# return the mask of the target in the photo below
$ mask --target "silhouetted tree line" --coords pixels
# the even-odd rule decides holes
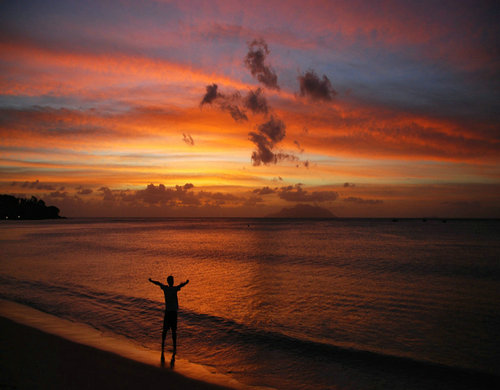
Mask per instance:
[[[0,195],[0,217],[4,219],[52,219],[63,218],[59,216],[60,210],[54,206],[46,206],[44,201],[33,196],[30,199],[20,198],[10,195]]]

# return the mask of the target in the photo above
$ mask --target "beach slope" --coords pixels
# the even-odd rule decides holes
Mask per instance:
[[[224,389],[224,387],[200,381],[183,376],[167,368],[157,367],[131,360],[112,353],[100,350],[65,339],[12,321],[0,316],[0,388],[33,389],[155,389],[163,388],[174,389]]]

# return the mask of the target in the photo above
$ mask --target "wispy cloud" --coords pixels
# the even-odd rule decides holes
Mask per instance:
[[[260,82],[268,88],[279,90],[278,78],[273,68],[267,64],[267,57],[270,53],[267,43],[262,39],[255,39],[248,44],[248,52],[244,60],[245,65],[250,71],[252,75]]]

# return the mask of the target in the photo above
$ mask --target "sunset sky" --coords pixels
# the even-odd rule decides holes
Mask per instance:
[[[64,216],[260,216],[302,203],[324,207],[340,217],[500,217],[500,8],[497,1],[159,1],[29,1],[0,1],[0,193],[42,198],[47,204],[58,206]]]

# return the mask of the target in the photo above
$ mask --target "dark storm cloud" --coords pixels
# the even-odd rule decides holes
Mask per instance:
[[[299,158],[293,154],[289,153],[279,152],[277,153],[275,153],[276,160],[277,162],[286,160],[289,161],[295,162],[299,161]],[[297,167],[299,166],[298,164]]]
[[[251,159],[254,166],[258,166],[262,164],[266,165],[269,164],[276,164],[281,161],[298,161],[298,158],[292,154],[285,153],[281,152],[276,153],[272,152],[273,144],[268,141],[267,138],[257,133],[251,132],[249,135],[251,140],[256,144],[257,150],[252,153]]]
[[[263,196],[261,195],[264,195],[276,193],[276,189],[273,189],[267,186],[264,187],[259,189],[257,189],[253,190],[253,193]]]
[[[55,192],[50,193],[50,197],[53,198],[65,198],[69,195],[68,194],[67,192],[53,191]]]
[[[248,118],[245,111],[242,107],[242,100],[241,95],[238,91],[231,95],[226,95],[218,91],[218,88],[216,84],[206,86],[206,92],[199,106],[203,106],[205,104],[210,104],[215,103],[220,110],[228,112],[236,122],[244,121],[248,121]]]
[[[88,195],[93,193],[93,190],[91,189],[86,189],[82,188],[76,193],[79,195]]]
[[[225,101],[221,101],[219,106],[223,111],[227,111],[235,121],[239,122],[248,120],[248,118],[245,111],[237,104],[238,98],[234,95],[233,98],[227,98],[223,100]]]
[[[248,121],[248,117],[244,108],[255,114],[260,113],[266,115],[269,111],[269,107],[263,93],[263,89],[250,90],[243,99],[238,91],[229,96],[218,91],[216,83],[206,87],[207,91],[201,102],[201,106],[206,103],[213,103],[217,104],[218,108],[229,113],[236,122]],[[258,126],[256,132],[249,132],[249,139],[256,145],[257,150],[252,153],[251,159],[254,165],[256,165],[276,163],[281,160],[298,160],[295,156],[284,153],[274,153],[273,149],[276,143],[282,141],[286,133],[285,131],[286,127],[283,121],[271,115],[270,119]]]
[[[253,132],[249,132],[249,139],[257,146],[257,150],[252,153],[252,158],[253,165],[257,166],[261,165],[261,163],[265,164],[274,163],[277,161],[273,152],[272,153],[273,144],[266,136]]]
[[[203,191],[196,192],[190,191],[195,187],[190,182],[182,186],[177,185],[172,188],[168,188],[162,184],[156,185],[150,184],[143,190],[139,190],[135,192],[134,201],[139,201],[151,205],[165,205],[169,207],[198,207],[213,206],[218,207],[229,203],[234,205],[243,204],[249,200],[244,197],[240,197],[233,194],[227,193]]]
[[[103,196],[103,201],[115,202],[115,196],[113,193],[113,191],[108,188],[103,186],[104,187],[99,188],[98,192],[102,192]]]
[[[264,96],[263,91],[260,87],[254,91],[250,90],[244,100],[243,103],[245,107],[254,113],[258,113],[267,114],[269,109],[267,102]]]
[[[277,143],[284,139],[286,132],[286,126],[284,122],[278,118],[276,118],[271,114],[271,118],[266,122],[258,126],[259,133],[266,135],[272,143]]]
[[[273,115],[267,116],[271,110],[266,99],[262,88],[251,90],[243,97],[239,91],[229,95],[221,93],[216,83],[206,86],[206,92],[202,99],[200,106],[214,103],[220,110],[228,112],[236,122],[249,121],[247,113],[265,115],[267,120],[257,126],[256,130],[249,132],[248,137],[256,146],[256,150],[252,152],[251,161],[254,166],[273,164],[283,160],[292,161],[300,161],[294,154],[275,150],[276,145],[286,137],[286,126],[284,122]],[[266,59],[269,52],[269,48],[264,40],[260,39],[248,43],[249,50],[244,60],[245,65],[250,71],[252,75],[269,88],[279,89],[277,82],[277,77],[272,68],[266,64]],[[296,141],[296,143],[302,153],[304,151]],[[309,167],[307,160],[303,165]]]
[[[194,184],[188,183],[183,186],[176,185],[175,188],[166,188],[162,183],[157,186],[153,184],[148,185],[145,190],[138,190],[135,195],[136,198],[148,204],[171,204],[171,205],[179,203],[182,205],[199,205],[200,203],[199,199],[191,192],[188,191],[194,187]]]
[[[216,84],[206,86],[206,93],[201,101],[200,105],[216,103],[221,110],[229,112],[235,121],[248,120],[245,110],[245,108],[255,114],[259,113],[264,114],[268,114],[269,108],[262,89],[250,90],[246,96],[242,98],[240,93],[236,92],[231,95],[227,95],[219,92]]]
[[[257,80],[269,88],[279,90],[276,72],[266,63],[266,57],[270,52],[266,43],[263,39],[254,39],[248,46],[249,50],[244,60],[245,65],[250,71],[252,75],[257,78]]]
[[[198,198],[203,201],[205,205],[220,206],[224,205],[228,203],[237,204],[241,204],[247,201],[245,200],[247,199],[228,193],[214,192],[200,191],[197,195]]]
[[[278,194],[281,199],[292,202],[320,202],[333,201],[338,198],[338,193],[334,191],[316,191],[310,192],[302,189],[302,186],[299,184],[294,186],[287,186],[280,189]]]
[[[337,93],[333,88],[330,81],[326,75],[323,75],[322,79],[312,70],[310,70],[298,77],[300,85],[300,95],[304,97],[308,97],[316,101],[331,101]]]
[[[344,199],[343,200],[343,201],[348,202],[360,204],[365,204],[369,205],[382,204],[383,202],[382,200],[374,199],[365,199],[357,197],[349,197]]]
[[[183,141],[187,144],[191,146],[195,145],[194,144],[194,141],[191,135],[183,133]]]
[[[235,195],[228,193],[215,192],[215,193],[203,191],[201,191],[197,194],[201,197],[211,199],[219,201],[225,201],[223,202],[230,201],[236,201],[241,200],[241,198]]]
[[[38,180],[31,182],[27,181],[20,183],[22,182],[12,182],[12,186],[20,185],[23,188],[35,189],[42,190],[55,191],[56,187],[52,185],[44,184],[40,183],[39,180]]]
[[[214,101],[219,97],[221,97],[221,95],[218,91],[218,87],[216,83],[209,85],[206,86],[206,92],[200,104],[202,106],[205,104],[210,104]]]
[[[258,132],[249,132],[249,139],[256,145],[257,150],[252,153],[252,158],[253,165],[258,166],[262,164],[266,165],[272,163],[276,163],[282,160],[297,160],[296,156],[280,152],[275,154],[273,151],[275,144],[283,140],[286,134],[286,127],[283,121],[278,118],[272,117],[266,122],[258,126]]]
[[[246,200],[243,205],[249,207],[253,207],[263,202],[264,200],[259,196],[252,195],[247,199]]]

